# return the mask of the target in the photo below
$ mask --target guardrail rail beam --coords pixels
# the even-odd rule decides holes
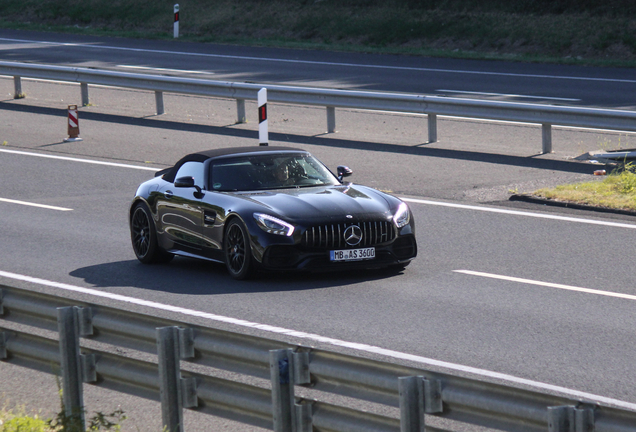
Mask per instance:
[[[449,116],[474,119],[511,121],[538,125],[542,125],[542,153],[552,153],[551,126],[556,125],[608,130],[636,132],[636,112],[624,110],[577,107],[457,98],[401,93],[372,92],[272,85],[267,85],[270,102],[327,107],[327,130],[330,134],[336,131],[335,108],[343,108],[423,114],[428,115],[428,143],[438,142],[437,116]],[[16,99],[22,96],[20,77],[82,83],[82,105],[89,105],[88,84],[127,88],[158,92],[166,92],[232,99],[237,100],[237,123],[246,122],[244,103],[246,99],[257,100],[257,92],[263,88],[262,84],[218,81],[168,76],[160,76],[94,69],[0,61],[0,74],[14,77]],[[163,107],[157,100],[157,114],[164,113]]]

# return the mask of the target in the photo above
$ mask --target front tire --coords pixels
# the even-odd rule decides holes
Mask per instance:
[[[253,269],[252,262],[252,255],[247,230],[241,221],[237,219],[232,219],[228,225],[225,235],[224,246],[227,270],[232,278],[239,280],[247,279],[251,274]]]
[[[139,261],[145,264],[166,263],[173,259],[173,255],[162,250],[158,245],[157,235],[155,225],[148,208],[144,203],[140,202],[135,206],[131,215],[130,225],[132,246],[136,256]]]

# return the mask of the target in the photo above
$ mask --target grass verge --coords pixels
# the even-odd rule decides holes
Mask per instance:
[[[486,7],[474,1],[437,2],[435,7],[422,5],[433,2],[403,1],[272,0],[265,2],[253,0],[190,0],[180,2],[180,37],[186,41],[399,54],[426,56],[488,59],[636,67],[636,18],[633,13],[615,14],[601,14],[579,7],[560,13],[519,12],[510,7]],[[37,30],[156,39],[171,39],[173,25],[172,0],[3,0],[0,4],[0,28]]]
[[[3,408],[0,411],[0,432],[52,432],[56,429],[51,428],[46,421],[36,414],[30,415],[26,415],[23,408],[16,411]]]
[[[28,414],[23,406],[12,409],[7,408],[7,400],[4,401],[4,405],[0,410],[0,432],[91,432],[106,431],[121,432],[121,423],[127,419],[123,410],[118,409],[111,413],[107,414],[100,412],[94,413],[92,417],[88,417],[85,411],[67,415],[64,406],[60,381],[59,377],[56,376],[56,382],[59,388],[60,406],[60,410],[54,418],[42,418],[38,413]],[[85,429],[82,431],[81,422],[81,417],[85,417]]]
[[[630,162],[623,167],[615,170],[602,180],[589,182],[561,185],[554,188],[546,188],[535,191],[532,195],[541,198],[563,202],[588,205],[612,209],[632,211],[636,212],[636,166]]]

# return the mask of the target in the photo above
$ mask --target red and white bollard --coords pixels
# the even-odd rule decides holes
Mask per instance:
[[[179,36],[179,4],[175,4],[174,7],[174,38],[178,38]]]
[[[77,105],[68,105],[68,137],[64,139],[64,142],[82,141],[82,138],[79,137],[79,129],[78,110]]]
[[[262,88],[258,93],[258,109],[259,131],[259,146],[268,146],[268,134],[267,111],[267,88]]]

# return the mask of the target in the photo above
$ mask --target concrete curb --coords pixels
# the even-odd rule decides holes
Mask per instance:
[[[567,208],[605,213],[618,214],[623,215],[636,216],[636,211],[607,208],[608,207],[600,207],[589,205],[553,200],[542,198],[526,194],[515,194],[510,196],[509,201],[518,201],[536,204],[539,204],[557,207]]]

